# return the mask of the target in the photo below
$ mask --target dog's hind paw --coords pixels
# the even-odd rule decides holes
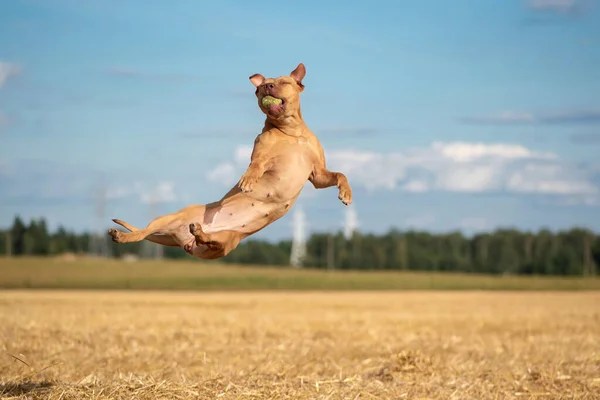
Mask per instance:
[[[112,228],[108,230],[108,234],[112,237],[113,242],[120,243],[121,243],[122,232],[116,229]]]
[[[195,223],[190,223],[189,226],[189,231],[192,235],[196,236],[200,231],[201,234],[202,230],[202,229],[200,225]]]
[[[206,243],[210,240],[208,236],[202,229],[202,228],[201,224],[197,223],[190,223],[189,226],[189,231],[194,237],[197,245],[205,244]]]

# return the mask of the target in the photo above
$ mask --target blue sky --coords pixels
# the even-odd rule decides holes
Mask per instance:
[[[159,1],[2,0],[0,9],[0,226],[8,226],[16,213],[25,218],[45,216],[53,229],[60,224],[78,231],[108,228],[115,217],[143,226],[152,217],[150,203],[156,202],[155,212],[169,213],[188,204],[215,201],[234,183],[247,164],[250,146],[264,123],[248,77],[256,72],[271,77],[288,74],[302,61],[307,70],[302,101],[305,120],[323,143],[330,168],[346,173],[354,190],[353,210],[363,231],[383,232],[392,227],[442,231],[461,229],[468,233],[504,226],[561,229],[577,225],[599,230],[600,215],[600,9],[594,0],[480,1],[393,1],[328,3],[319,2]],[[306,213],[309,232],[342,228],[347,214],[334,188],[317,191],[307,186],[296,206]],[[291,235],[291,214],[256,235],[261,238],[280,239]],[[107,195],[104,220],[98,222],[96,197],[103,186]]]

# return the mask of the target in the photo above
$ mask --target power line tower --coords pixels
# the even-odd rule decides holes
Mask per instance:
[[[90,235],[89,252],[90,255],[104,258],[110,256],[110,250],[108,242],[108,235],[103,234],[105,213],[107,197],[107,188],[103,185],[99,185],[96,191],[96,221],[95,228]]]
[[[347,240],[351,239],[354,232],[358,226],[358,222],[357,213],[354,207],[348,206],[346,209],[345,214],[344,235]]]
[[[346,240],[351,240],[354,233],[358,225],[357,213],[354,207],[348,206],[345,210],[345,218],[344,222],[343,229],[344,236]],[[327,269],[331,270],[335,269],[335,243],[333,233],[329,232],[327,240]]]
[[[293,231],[291,254],[290,259],[290,264],[294,267],[302,267],[305,255],[306,255],[306,216],[303,210],[299,206],[295,208],[292,221]]]

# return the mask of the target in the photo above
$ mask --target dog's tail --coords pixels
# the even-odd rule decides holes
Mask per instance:
[[[113,222],[123,227],[132,232],[137,231],[139,231],[139,229],[128,223],[124,221],[117,219],[112,219]]]
[[[151,234],[144,239],[155,243],[160,244],[165,246],[176,247],[181,247],[170,235],[163,235]],[[117,219],[112,219],[112,221],[121,226],[132,232],[139,231],[139,229],[132,225],[124,221]]]

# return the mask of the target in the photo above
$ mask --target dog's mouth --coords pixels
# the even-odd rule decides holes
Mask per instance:
[[[261,100],[262,105],[264,109],[266,109],[268,114],[271,115],[276,116],[284,112],[286,104],[286,100],[270,95],[265,95]]]

